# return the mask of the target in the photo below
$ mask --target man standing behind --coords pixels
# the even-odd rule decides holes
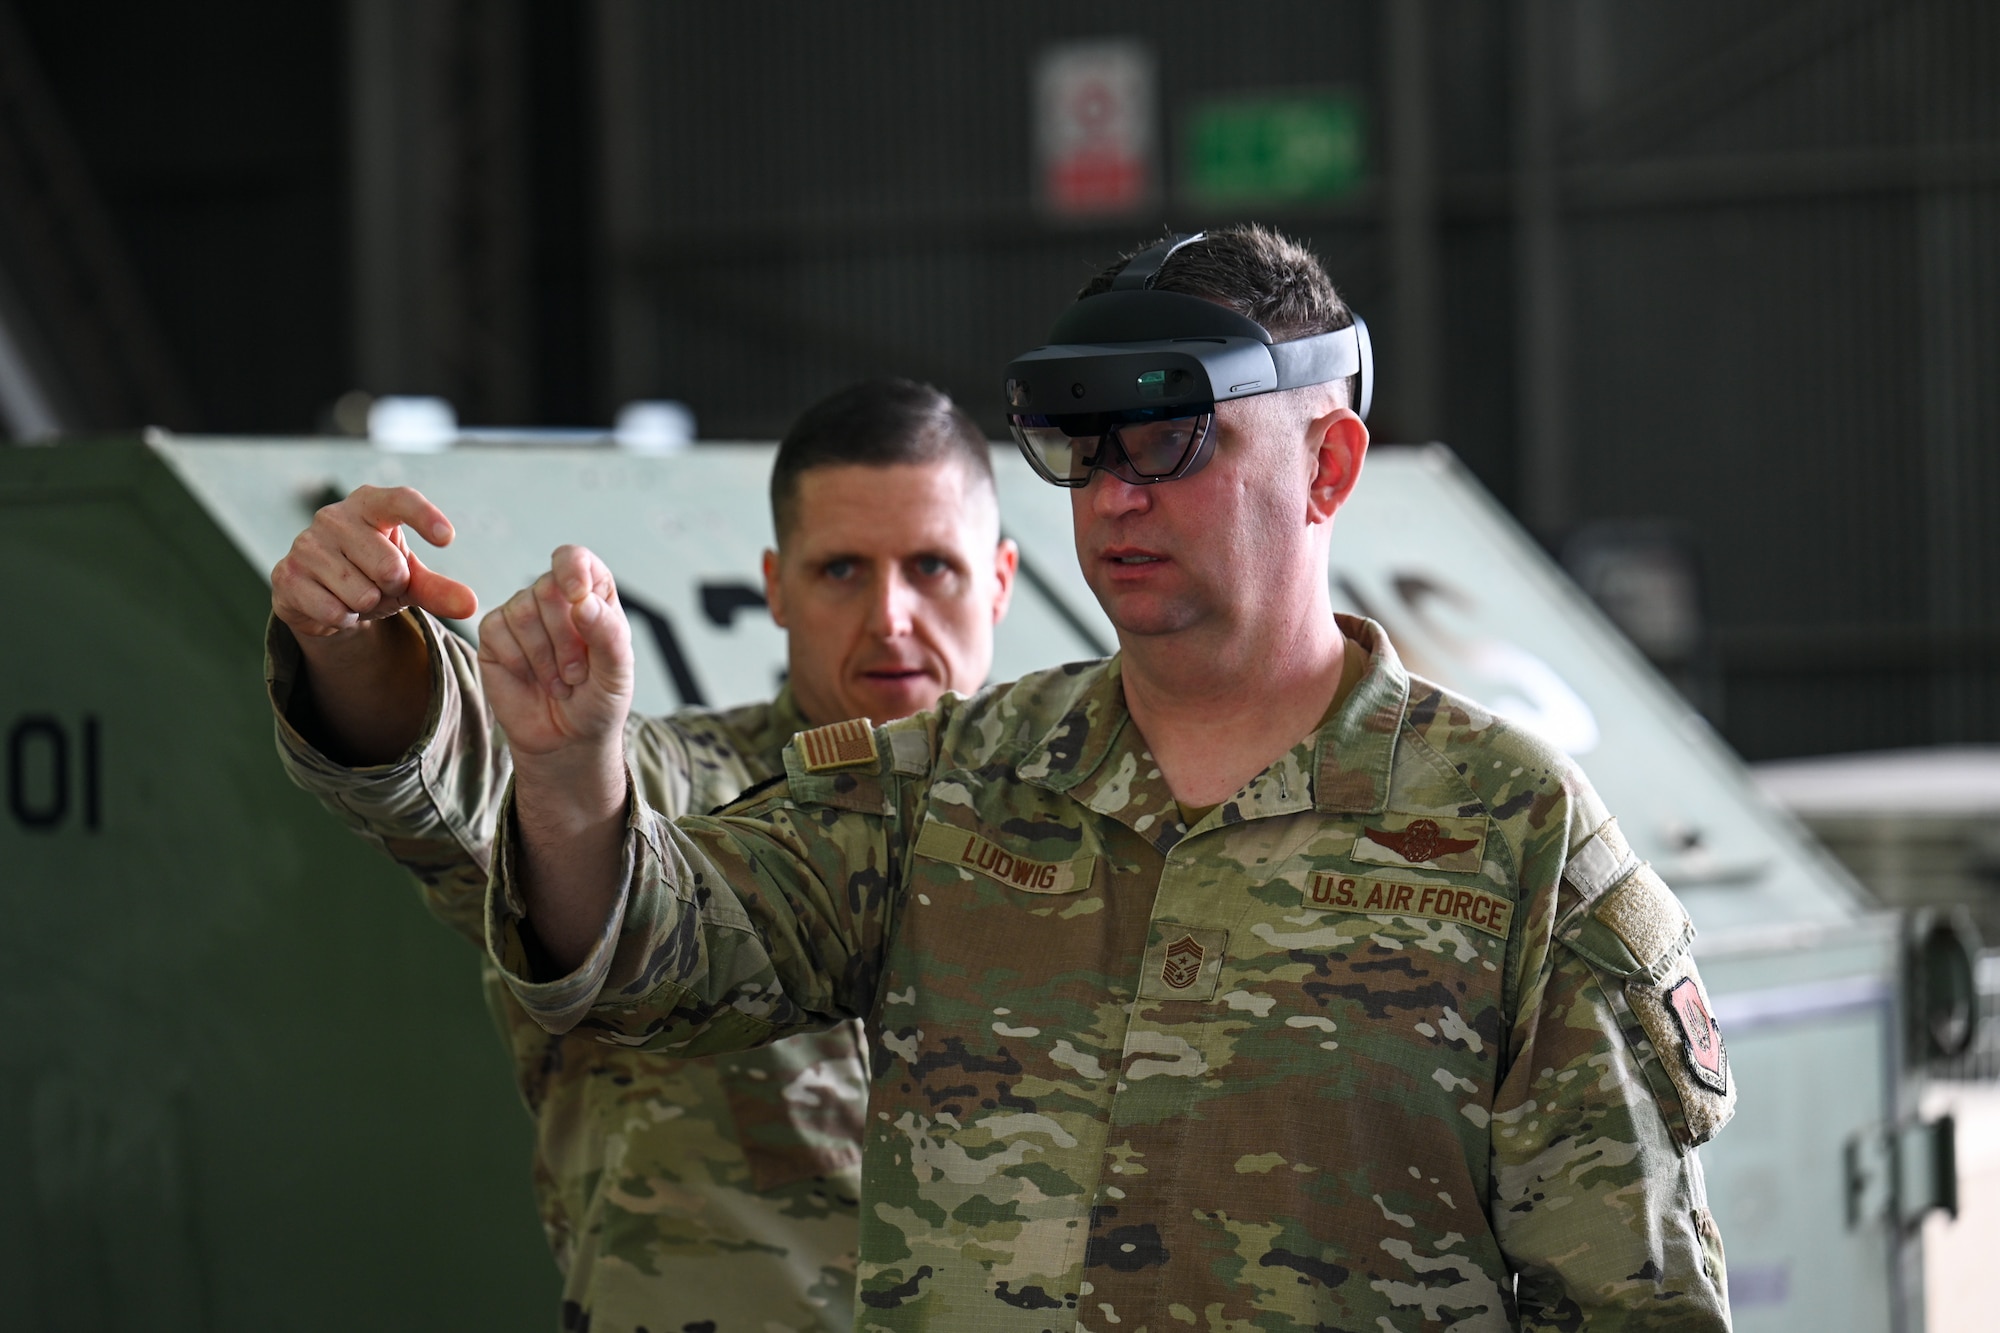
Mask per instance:
[[[1694,1151],[1730,1117],[1735,1085],[1690,950],[1692,924],[1566,756],[1465,698],[1406,672],[1379,625],[1331,611],[1328,574],[1331,526],[1359,480],[1367,441],[1354,386],[1366,345],[1317,259],[1273,232],[1243,226],[1153,246],[1103,274],[1007,378],[1017,438],[1042,476],[1068,490],[1078,561],[1120,640],[1113,660],[1060,668],[872,730],[804,732],[785,755],[786,779],[711,816],[667,822],[629,788],[616,758],[629,691],[629,635],[610,600],[578,601],[589,668],[561,708],[575,729],[560,762],[523,760],[489,895],[489,942],[510,989],[552,1029],[578,1022],[666,1046],[867,1018],[872,1052],[857,1300],[871,1328],[905,1333],[1217,1330],[1726,1330],[1723,1257]]]
[[[487,968],[486,989],[536,1125],[535,1187],[565,1285],[561,1328],[607,1333],[677,1330],[847,1329],[851,1312],[865,1060],[855,1022],[714,1059],[673,1060],[576,1036],[552,1037],[530,1021]],[[321,511],[274,571],[270,682],[281,753],[292,778],[420,878],[430,910],[477,944],[483,942],[483,901],[499,803],[517,754],[558,752],[566,741],[560,715],[533,702],[566,695],[583,648],[568,615],[580,592],[616,598],[608,569],[583,547],[559,548],[548,571],[481,623],[479,658],[434,619],[474,614],[471,590],[424,567],[401,536],[405,522],[439,545],[452,536],[446,517],[415,491],[365,488]],[[778,548],[763,557],[770,611],[788,634],[789,681],[770,704],[629,720],[622,745],[636,785],[655,810],[701,814],[782,773],[782,748],[803,727],[855,718],[899,718],[983,683],[1018,555],[1001,536],[988,448],[980,432],[943,394],[904,380],[855,385],[808,409],[780,444],[770,487]],[[493,729],[494,711],[509,719],[504,740]]]

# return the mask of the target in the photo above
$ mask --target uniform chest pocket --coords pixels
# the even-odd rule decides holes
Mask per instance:
[[[1510,895],[1470,877],[1445,877],[1409,871],[1376,874],[1338,858],[1303,857],[1292,861],[1258,887],[1232,943],[1232,953],[1247,971],[1280,974],[1303,967],[1302,981],[1316,985],[1347,972],[1399,971],[1445,982],[1455,991],[1482,989],[1496,980],[1515,927],[1517,904]]]
[[[1026,849],[1007,845],[979,833],[927,817],[915,845],[916,855],[946,863],[999,884],[1031,894],[1066,895],[1083,890],[1091,885],[1097,857],[1093,854],[1041,857]]]
[[[1237,1050],[1253,1052],[1270,1071],[1322,1062],[1336,1085],[1350,1078],[1355,1088],[1398,1089],[1410,1109],[1438,1109],[1455,1120],[1460,1103],[1483,1104],[1490,1094],[1503,1025],[1501,1007],[1502,975],[1515,912],[1514,900],[1488,887],[1412,872],[1376,875],[1331,857],[1295,860],[1257,890],[1254,905],[1230,938],[1230,962],[1216,991],[1231,1020],[1256,1029],[1235,1039]]]

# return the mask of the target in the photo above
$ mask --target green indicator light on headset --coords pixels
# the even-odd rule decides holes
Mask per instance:
[[[1143,372],[1137,379],[1137,388],[1141,398],[1155,400],[1163,398],[1167,391],[1168,372],[1162,369]]]

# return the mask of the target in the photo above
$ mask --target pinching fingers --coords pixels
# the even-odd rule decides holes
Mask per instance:
[[[454,530],[444,512],[414,488],[405,486],[382,488],[365,485],[356,489],[342,504],[350,507],[357,518],[384,533],[406,524],[433,545],[442,546],[453,540]]]
[[[470,618],[477,611],[478,601],[476,594],[465,584],[429,569],[412,551],[408,556],[410,575],[408,596],[411,603],[446,619],[459,620]]]
[[[401,598],[408,588],[411,575],[409,553],[400,527],[393,525],[383,530],[367,520],[362,509],[337,505],[321,511],[308,533],[325,553],[327,561],[351,565],[386,597]]]
[[[273,613],[296,632],[318,637],[325,637],[353,627],[361,619],[355,608],[325,585],[323,580],[304,570],[293,556],[288,556],[275,567],[272,574]]]

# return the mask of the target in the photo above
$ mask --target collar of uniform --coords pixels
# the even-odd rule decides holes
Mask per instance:
[[[1314,808],[1321,813],[1381,813],[1387,809],[1395,747],[1408,704],[1409,677],[1381,625],[1365,618],[1337,614],[1335,620],[1344,634],[1370,652],[1369,667],[1341,708],[1318,730],[1315,762]]]
[[[753,770],[760,765],[771,773],[784,773],[783,751],[797,733],[807,729],[810,724],[803,716],[787,683],[770,702],[725,711],[711,716],[724,730],[740,755],[754,759]]]
[[[1017,776],[1025,782],[1065,794],[1094,773],[1112,749],[1115,740],[1129,719],[1122,690],[1121,657],[1115,655],[1106,661],[1091,665],[1070,680],[1070,699],[1058,712],[1058,718],[1016,767]]]
[[[774,732],[780,734],[780,748],[799,732],[807,729],[812,725],[803,715],[787,681],[781,688],[770,704],[770,724]]]
[[[1016,770],[1023,780],[1063,793],[1094,812],[1120,822],[1165,854],[1187,833],[1171,791],[1131,719],[1123,694],[1121,658],[1115,657],[1077,678],[1061,718]]]

